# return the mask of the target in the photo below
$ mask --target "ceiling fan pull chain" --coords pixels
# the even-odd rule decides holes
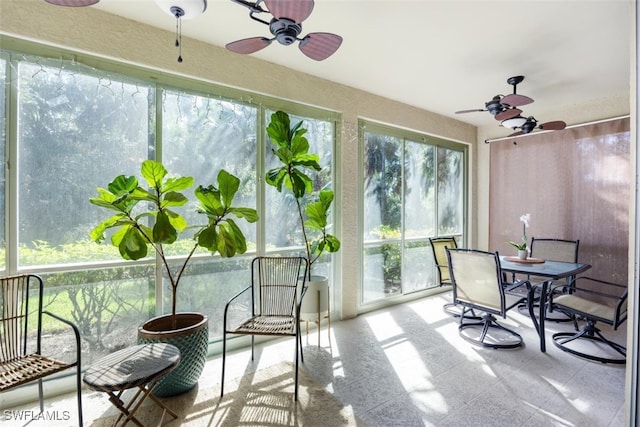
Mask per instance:
[[[182,39],[181,41],[182,36],[181,31],[181,19],[185,14],[183,9],[177,6],[171,6],[170,10],[176,19],[176,38],[175,45],[178,49],[178,60],[177,58],[178,63],[182,63],[183,60],[181,55]]]
[[[175,45],[178,49],[178,60],[177,58],[178,63],[182,63],[183,59],[181,53],[182,42],[181,37],[182,37],[181,32],[181,21],[180,16],[176,15],[176,38]]]

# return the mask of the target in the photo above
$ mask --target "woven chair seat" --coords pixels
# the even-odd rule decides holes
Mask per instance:
[[[4,391],[47,376],[69,368],[68,364],[55,360],[35,354],[31,354],[18,358],[0,363],[0,391]]]
[[[233,333],[246,334],[271,335],[295,335],[296,331],[295,327],[296,324],[294,316],[255,316],[244,323],[234,330]]]

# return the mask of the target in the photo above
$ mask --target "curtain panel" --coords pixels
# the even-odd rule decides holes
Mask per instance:
[[[632,185],[630,146],[630,122],[628,117],[568,128],[561,131],[535,133],[522,137],[492,142],[490,152],[490,195],[489,248],[504,255],[515,255],[516,249],[509,245],[509,241],[522,242],[523,224],[519,218],[528,212],[531,216],[526,233],[529,244],[532,238],[580,239],[579,262],[591,264],[592,268],[586,275],[623,284],[627,283],[629,220],[628,208]]]

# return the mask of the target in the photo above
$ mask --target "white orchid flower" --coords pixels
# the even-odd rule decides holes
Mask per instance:
[[[529,227],[530,215],[528,212],[520,217],[520,221],[523,222],[525,227]]]

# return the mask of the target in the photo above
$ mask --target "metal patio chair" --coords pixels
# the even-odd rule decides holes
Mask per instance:
[[[579,240],[572,240],[552,238],[538,238],[532,237],[531,242],[531,256],[547,260],[576,263],[578,260]],[[547,312],[545,315],[545,319],[557,322],[566,322],[572,320],[571,316],[561,312],[560,310],[556,310],[560,315],[554,316]],[[531,283],[534,283],[546,280],[546,278],[534,276],[527,277]],[[519,309],[522,314],[529,315],[527,307],[521,305]],[[570,283],[576,278],[571,277],[564,279],[566,283]],[[554,282],[549,287],[550,290],[560,284],[559,282]],[[560,287],[557,289],[564,289],[564,287]]]
[[[586,323],[580,330],[557,332],[552,335],[554,343],[560,350],[588,359],[604,363],[621,364],[626,363],[626,351],[625,347],[606,338],[596,326],[597,322],[608,324],[615,330],[627,319],[627,286],[588,277],[578,277],[572,283],[560,286],[567,288],[568,292],[550,292],[549,311],[559,309]],[[586,340],[599,345],[592,348],[576,345]]]
[[[496,315],[506,318],[507,311],[524,301],[528,297],[509,294],[504,291],[523,286],[530,290],[530,283],[526,280],[521,281],[508,285],[504,283],[498,253],[494,253],[470,249],[446,249],[453,287],[454,303],[461,305],[463,309],[460,317],[459,332],[462,338],[476,345],[498,349],[508,349],[523,346],[523,339],[518,333],[504,326],[497,322]],[[471,319],[464,315],[467,310],[476,310],[483,313],[479,320]],[[473,329],[478,333],[473,336]]]
[[[221,396],[224,394],[224,384],[226,357],[227,334],[251,335],[251,357],[254,358],[255,335],[272,336],[291,336],[295,338],[295,400],[298,401],[298,359],[304,360],[302,352],[302,341],[300,331],[300,309],[303,297],[307,289],[306,280],[308,265],[306,258],[300,257],[257,257],[252,262],[252,283],[229,300],[224,309]],[[250,295],[250,315],[235,326],[230,325],[230,310],[234,304],[239,302],[239,298],[244,295]]]

